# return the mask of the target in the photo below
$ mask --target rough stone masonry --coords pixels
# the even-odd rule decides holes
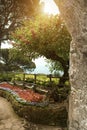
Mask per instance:
[[[63,18],[64,19],[66,23],[70,33],[71,33],[72,38],[72,42],[70,46],[70,71],[69,71],[71,87],[71,93],[69,99],[69,130],[87,130],[87,0],[55,0],[59,8]]]

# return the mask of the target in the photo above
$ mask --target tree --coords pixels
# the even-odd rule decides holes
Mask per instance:
[[[3,71],[7,73],[7,72],[18,71],[23,71],[27,68],[28,69],[34,69],[36,67],[35,64],[36,63],[33,63],[29,57],[23,54],[20,50],[10,49],[1,49],[1,54],[2,54],[0,58],[1,59],[0,62],[0,71],[3,72]]]
[[[39,16],[33,19],[31,19],[28,21],[24,21],[23,25],[22,27],[17,29],[12,35],[13,39],[17,44],[17,46],[22,48],[22,52],[24,50],[27,52],[32,52],[41,56],[42,55],[49,59],[60,62],[63,68],[64,72],[63,76],[64,77],[60,78],[60,83],[64,83],[65,82],[67,77],[68,77],[69,59],[69,49],[70,45],[71,37],[67,29],[63,20],[60,16],[52,16],[48,17],[47,15],[39,15]]]
[[[61,77],[63,74],[63,67],[62,67],[60,62],[51,60],[46,59],[48,60],[45,61],[49,64],[47,64],[51,73],[52,73],[56,76],[57,76]]]
[[[9,39],[9,35],[11,32],[12,31],[17,27],[21,25],[21,22],[23,19],[30,18],[32,14],[36,12],[37,11],[38,3],[39,5],[39,0],[0,0],[0,45],[3,40],[7,40]]]

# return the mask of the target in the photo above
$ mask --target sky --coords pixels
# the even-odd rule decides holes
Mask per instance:
[[[9,42],[5,41],[7,42],[1,44],[1,48],[12,48],[12,46]]]
[[[58,7],[55,3],[54,0],[40,0],[40,2],[44,2],[45,6],[44,4],[44,12],[50,14],[48,15],[52,14],[55,15],[60,13]]]
[[[32,73],[38,74],[37,73],[50,74],[49,68],[47,66],[48,63],[45,61],[45,58],[41,57],[37,59],[35,59],[36,68]]]

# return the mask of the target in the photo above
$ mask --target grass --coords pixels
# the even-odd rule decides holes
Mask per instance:
[[[7,73],[1,73],[0,75],[0,79],[1,83],[3,81],[15,81],[13,80],[21,81],[25,80],[26,82],[31,83],[35,83],[42,86],[53,86],[58,85],[59,81],[59,78],[57,77],[53,77],[50,79],[51,78],[47,75],[43,74],[31,74],[17,73],[11,73],[5,74]],[[68,86],[69,86],[69,81],[66,81],[65,85]]]
[[[48,75],[42,74],[36,74],[38,75],[30,74],[25,74],[25,81],[30,81],[34,82],[35,80],[35,75],[36,77],[36,83],[39,84],[37,83],[41,84],[44,84],[50,82],[50,78],[48,77],[46,76]],[[24,74],[20,73],[19,74],[15,74],[15,79],[18,80],[23,80]],[[51,82],[55,82],[53,83],[58,84],[59,80],[59,78],[51,78]]]

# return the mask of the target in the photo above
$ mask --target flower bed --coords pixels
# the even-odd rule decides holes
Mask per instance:
[[[0,88],[2,88],[3,90],[3,88],[9,91],[11,91],[16,92],[14,93],[22,99],[27,101],[25,102],[39,102],[43,101],[44,97],[45,96],[40,94],[33,92],[35,91],[29,90],[25,90],[20,88],[16,86],[13,86],[7,83],[2,83],[1,85],[0,83]]]
[[[1,83],[0,86],[0,96],[3,96],[4,97],[11,102],[12,106],[17,114],[22,117],[26,118],[26,119],[35,123],[47,124],[52,125],[58,125],[63,127],[63,126],[65,127],[67,123],[66,124],[67,120],[67,112],[64,104],[57,105],[53,104],[55,105],[51,105],[47,102],[49,101],[44,100],[44,95],[43,95],[36,93],[35,93],[31,90],[25,90],[20,88],[16,86],[13,86],[7,83]]]

